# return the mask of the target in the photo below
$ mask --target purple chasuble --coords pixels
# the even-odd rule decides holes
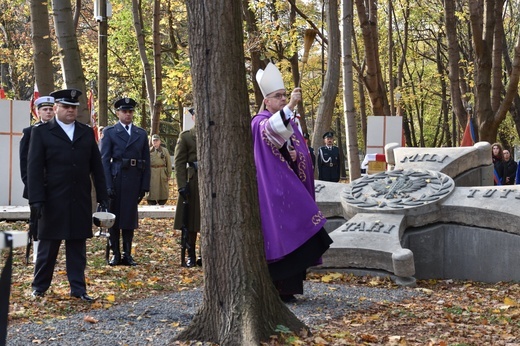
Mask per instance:
[[[314,178],[310,154],[304,139],[295,122],[291,119],[287,126],[283,125],[279,112],[273,115],[265,109],[252,119],[252,131],[254,147],[254,155],[257,173],[258,192],[266,258],[268,262],[277,261],[298,248],[319,231],[326,222],[315,201]],[[289,138],[297,153],[295,169],[290,166],[279,150]]]

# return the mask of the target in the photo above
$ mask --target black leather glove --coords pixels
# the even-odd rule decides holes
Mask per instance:
[[[109,201],[107,200],[103,200],[99,202],[99,206],[102,211],[108,211],[109,207]]]
[[[138,203],[142,202],[141,201],[144,197],[146,193],[146,191],[144,190],[140,190],[138,198]]]
[[[187,187],[183,187],[179,189],[178,188],[178,193],[182,196],[184,200],[188,200],[189,192],[189,188]]]
[[[43,205],[43,203],[42,202],[38,202],[30,205],[30,207],[31,219],[36,220],[40,219],[42,215]]]
[[[112,188],[108,188],[107,191],[108,197],[111,199],[115,199],[116,195],[115,190]]]

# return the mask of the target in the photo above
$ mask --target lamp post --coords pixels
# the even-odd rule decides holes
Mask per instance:
[[[94,14],[95,18],[98,23],[98,117],[100,126],[107,126],[108,122],[107,115],[108,111],[107,90],[108,68],[107,51],[108,53],[107,44],[108,18],[111,14],[111,8],[110,6],[110,11],[107,11],[108,0],[97,0],[95,1],[97,13]]]

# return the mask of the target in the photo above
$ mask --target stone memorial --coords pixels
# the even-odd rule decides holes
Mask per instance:
[[[317,201],[324,214],[333,221],[334,230],[329,233],[334,242],[324,255],[321,270],[334,270],[343,269],[358,272],[380,272],[391,275],[399,285],[413,286],[416,279],[465,279],[489,282],[520,280],[520,231],[517,226],[520,221],[520,186],[492,186],[491,145],[482,141],[472,147],[454,148],[402,148],[392,144],[387,145],[386,155],[390,170],[372,175],[366,175],[348,184],[316,182]],[[472,182],[475,186],[465,186]]]

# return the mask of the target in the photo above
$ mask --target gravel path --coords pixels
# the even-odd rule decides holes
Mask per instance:
[[[135,345],[160,346],[167,345],[176,334],[179,327],[188,326],[202,298],[202,289],[195,290],[150,297],[139,301],[118,305],[106,310],[95,310],[87,313],[100,322],[93,324],[84,321],[85,313],[71,315],[64,320],[55,319],[47,321],[42,324],[26,323],[9,326],[7,345],[76,345]],[[312,282],[305,282],[304,296],[298,296],[298,302],[288,304],[291,310],[304,322],[311,327],[341,316],[347,311],[368,308],[373,302],[386,301],[398,301],[421,294],[416,291],[404,288],[390,289],[363,287],[351,287],[344,285],[327,284]]]

